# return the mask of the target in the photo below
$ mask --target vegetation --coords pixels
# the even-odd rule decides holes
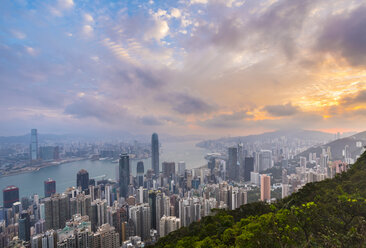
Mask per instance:
[[[366,247],[366,153],[359,159],[348,172],[338,175],[334,178],[315,183],[309,183],[296,193],[271,205],[260,202],[250,203],[232,211],[216,210],[216,215],[205,217],[199,222],[192,223],[189,227],[184,227],[159,240],[155,247],[265,247]]]

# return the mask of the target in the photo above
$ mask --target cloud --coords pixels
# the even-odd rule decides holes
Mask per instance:
[[[73,7],[74,5],[74,4],[73,0],[58,0],[58,6],[63,9],[69,9]]]
[[[335,56],[344,58],[351,66],[366,66],[366,34],[365,30],[366,24],[366,5],[354,9],[351,13],[343,13],[334,15],[326,22],[321,33],[318,38],[316,46],[316,51],[325,53],[329,53]]]
[[[169,32],[169,26],[167,22],[167,21],[157,18],[154,22],[152,27],[145,33],[145,39],[147,40],[154,39],[157,41],[159,41],[167,36]]]
[[[366,90],[361,90],[356,93],[348,95],[341,99],[340,101],[342,104],[349,105],[363,104],[366,103]]]
[[[269,105],[264,107],[263,110],[267,112],[273,116],[278,117],[287,116],[291,116],[296,114],[299,113],[299,108],[296,106],[294,106],[290,103],[288,103],[284,105]]]
[[[100,121],[105,122],[109,122],[116,123],[124,119],[128,119],[129,115],[127,110],[125,107],[107,100],[100,97],[94,96],[84,96],[79,98],[70,104],[65,107],[64,113],[80,119],[89,118],[94,118]]]
[[[85,13],[84,16],[84,20],[85,22],[89,22],[90,23],[94,21],[94,20],[92,16],[93,15],[91,15],[87,13]]]
[[[171,107],[171,109],[180,114],[187,115],[193,114],[194,115],[211,113],[214,109],[214,107],[201,99],[194,96],[192,96],[186,93],[166,93],[168,94],[158,96],[158,100],[168,103]]]
[[[207,4],[208,2],[208,0],[191,0],[190,3],[191,4]]]
[[[87,36],[89,36],[93,34],[93,27],[89,25],[84,25],[82,29],[83,34]]]
[[[13,30],[11,31],[14,36],[18,39],[22,39],[21,40],[26,38],[27,37],[26,34],[17,30]]]
[[[200,125],[203,126],[213,128],[232,128],[237,127],[244,126],[245,121],[253,117],[252,115],[248,114],[248,112],[244,111],[237,111],[239,112],[235,112],[228,114],[224,114],[216,115],[211,118],[204,121],[200,122]]]
[[[28,54],[32,55],[33,56],[37,55],[37,53],[36,49],[35,49],[32,47],[26,46],[25,48]]]
[[[140,118],[141,122],[145,125],[150,126],[158,126],[163,124],[159,119],[154,116],[144,116]]]
[[[74,7],[74,3],[73,0],[58,0],[56,6],[49,6],[49,8],[52,14],[56,16],[61,17],[63,14],[63,12],[72,9]]]
[[[171,10],[171,14],[170,14],[172,17],[179,18],[181,17],[181,11],[180,10],[176,8],[172,8]]]

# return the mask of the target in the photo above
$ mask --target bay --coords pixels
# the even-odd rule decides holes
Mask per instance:
[[[98,160],[94,161],[88,160],[83,160],[81,161],[71,162],[44,168],[30,173],[26,173],[0,178],[0,189],[3,189],[9,185],[14,185],[20,188],[19,189],[20,197],[31,196],[37,193],[40,197],[44,197],[44,186],[43,184],[46,179],[51,178],[56,181],[56,191],[60,193],[69,187],[76,186],[76,175],[79,170],[84,169],[89,172],[89,177],[97,180],[106,179],[116,179],[116,175],[118,163],[113,163],[109,160]],[[194,146],[198,141],[190,141],[188,142],[170,142],[162,143],[160,154],[160,171],[161,169],[161,163],[165,161],[170,162],[174,162],[185,161],[187,169],[197,168],[207,163],[204,157],[207,152],[205,149]],[[136,173],[137,161],[143,161],[145,172],[151,168],[151,159],[137,160],[130,160],[131,171],[134,176]],[[0,198],[1,206],[2,204],[3,196],[1,191]]]

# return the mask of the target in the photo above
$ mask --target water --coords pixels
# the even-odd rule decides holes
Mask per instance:
[[[104,178],[116,179],[116,174],[118,163],[113,163],[108,160],[98,161],[83,160],[40,169],[39,171],[21,174],[0,178],[0,189],[4,189],[7,185],[14,185],[20,188],[19,189],[20,197],[36,194],[40,195],[40,197],[44,197],[44,189],[43,182],[48,178],[53,178],[56,182],[56,192],[62,192],[67,188],[71,186],[76,186],[76,174],[81,169],[86,169],[89,173],[89,178],[95,178],[96,180],[100,180]],[[197,168],[207,163],[204,157],[207,152],[206,150],[195,146],[195,142],[170,142],[161,144],[160,164],[165,161],[173,162],[186,161],[186,168]],[[132,174],[135,175],[138,160],[131,160],[130,162]],[[143,159],[145,172],[151,168],[151,159]],[[0,197],[1,206],[2,205],[3,197],[1,192]]]

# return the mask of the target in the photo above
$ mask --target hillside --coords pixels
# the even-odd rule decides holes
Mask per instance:
[[[329,147],[331,148],[332,158],[334,160],[340,160],[344,157],[343,156],[342,152],[346,145],[348,145],[350,150],[351,156],[353,158],[354,158],[360,154],[361,152],[362,147],[358,147],[356,146],[356,142],[361,141],[365,146],[366,144],[366,131],[364,132],[358,133],[349,137],[344,138],[333,141],[324,145],[310,148],[303,152],[298,155],[299,156],[303,156],[308,157],[310,152],[311,153],[317,153],[317,157],[319,157],[322,152],[322,148],[326,148]]]
[[[241,142],[246,143],[261,142],[276,139],[280,139],[281,137],[285,137],[289,140],[298,140],[309,141],[313,143],[322,144],[331,140],[334,139],[334,134],[317,131],[310,130],[294,129],[289,129],[285,130],[281,130],[254,135],[242,136],[232,137],[228,137],[212,140],[206,140],[201,142],[196,145],[200,147],[206,148],[210,147],[214,143],[219,143],[227,145],[225,146],[235,145]]]
[[[232,211],[217,210],[215,216],[204,217],[200,222],[192,223],[188,228],[184,227],[159,240],[155,247],[366,247],[366,153],[364,153],[352,167],[345,173],[337,175],[334,179],[329,179],[315,183],[309,183],[296,193],[280,201],[270,205],[260,202],[244,205],[237,209]]]

